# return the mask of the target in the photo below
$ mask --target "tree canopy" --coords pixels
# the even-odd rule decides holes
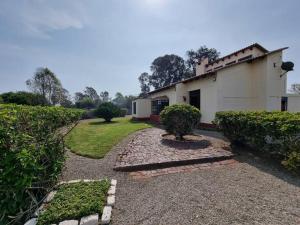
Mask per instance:
[[[150,67],[152,73],[149,77],[149,84],[155,88],[156,89],[161,88],[176,82],[180,81],[185,78],[187,72],[185,64],[184,59],[179,56],[173,54],[171,55],[167,55],[156,58],[152,63]]]
[[[48,101],[43,104],[49,103],[52,105],[58,104],[67,99],[69,95],[67,90],[63,88],[61,83],[59,79],[57,77],[51,70],[46,67],[44,68],[38,68],[32,79],[27,80],[26,82],[27,86],[35,93],[44,96],[42,97]]]
[[[141,91],[140,96],[145,97],[150,90],[150,86],[156,89],[161,88],[180,81],[187,78],[192,77],[196,75],[196,65],[197,61],[205,57],[208,57],[209,63],[219,58],[220,53],[214,48],[209,48],[204,45],[196,50],[190,50],[186,52],[187,59],[185,61],[182,57],[173,54],[161,56],[156,58],[152,63],[150,67],[151,74],[144,72],[138,77],[140,85]]]

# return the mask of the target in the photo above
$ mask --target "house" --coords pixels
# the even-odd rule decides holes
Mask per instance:
[[[211,124],[214,119],[216,112],[221,111],[234,110],[238,111],[245,110],[264,110],[268,111],[281,110],[296,111],[300,111],[300,95],[287,95],[286,89],[287,85],[287,71],[282,69],[282,53],[287,47],[269,51],[260,45],[256,43],[211,62],[206,58],[202,59],[196,66],[196,76],[150,92],[147,98],[136,99],[133,103],[133,117],[139,119],[150,119],[158,121],[160,112],[165,106],[179,103],[186,104],[190,104],[200,109],[202,114],[201,123]]]

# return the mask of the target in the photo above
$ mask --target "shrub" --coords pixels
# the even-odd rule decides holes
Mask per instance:
[[[64,145],[62,137],[57,128],[67,125],[76,121],[80,118],[82,111],[80,110],[65,109],[61,107],[52,107],[9,105],[0,105],[0,201],[0,217],[4,224],[11,220],[15,223],[19,220],[24,218],[24,212],[29,208],[33,209],[38,206],[38,202],[45,192],[55,181],[61,170],[64,160]],[[27,213],[32,213],[32,211],[27,211]]]
[[[182,139],[184,135],[185,135],[191,132],[194,127],[200,122],[201,115],[200,110],[193,106],[185,104],[173,104],[175,105],[168,106],[164,108],[160,114],[161,120],[162,122],[165,126],[166,131],[170,133],[175,135],[177,139]]]
[[[300,143],[299,145],[300,127],[300,114],[296,113],[282,112],[234,112],[231,111],[227,112],[217,112],[215,122],[227,137],[233,142],[237,142],[245,144],[260,151],[267,153],[271,156],[283,160],[282,162],[287,168],[295,170],[299,167]]]
[[[114,103],[108,102],[104,102],[106,103],[102,103],[97,109],[96,108],[95,115],[101,118],[105,119],[106,122],[110,122],[112,118],[117,117],[120,115],[120,108],[113,104]]]
[[[3,103],[7,104],[11,103],[25,105],[47,105],[49,104],[47,100],[42,95],[34,93],[22,91],[18,91],[20,92],[12,92],[2,93],[0,96],[3,100],[2,99]]]

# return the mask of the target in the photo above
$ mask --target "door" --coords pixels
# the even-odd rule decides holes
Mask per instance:
[[[200,109],[200,103],[201,99],[200,94],[200,89],[192,91],[189,92],[189,99],[190,99],[189,101],[190,105],[191,105],[199,109]]]

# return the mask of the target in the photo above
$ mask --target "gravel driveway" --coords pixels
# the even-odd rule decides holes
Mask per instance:
[[[62,179],[66,180],[82,178],[100,178],[106,176],[110,178],[116,178],[118,182],[116,200],[116,205],[113,211],[113,225],[176,225],[191,224],[195,225],[206,224],[270,224],[274,225],[281,224],[300,224],[300,179],[292,176],[259,158],[244,152],[234,158],[240,163],[229,166],[207,168],[188,173],[176,173],[139,180],[133,179],[128,173],[112,171],[118,153],[137,135],[133,134],[117,146],[103,159],[99,160],[86,158],[69,153]]]

